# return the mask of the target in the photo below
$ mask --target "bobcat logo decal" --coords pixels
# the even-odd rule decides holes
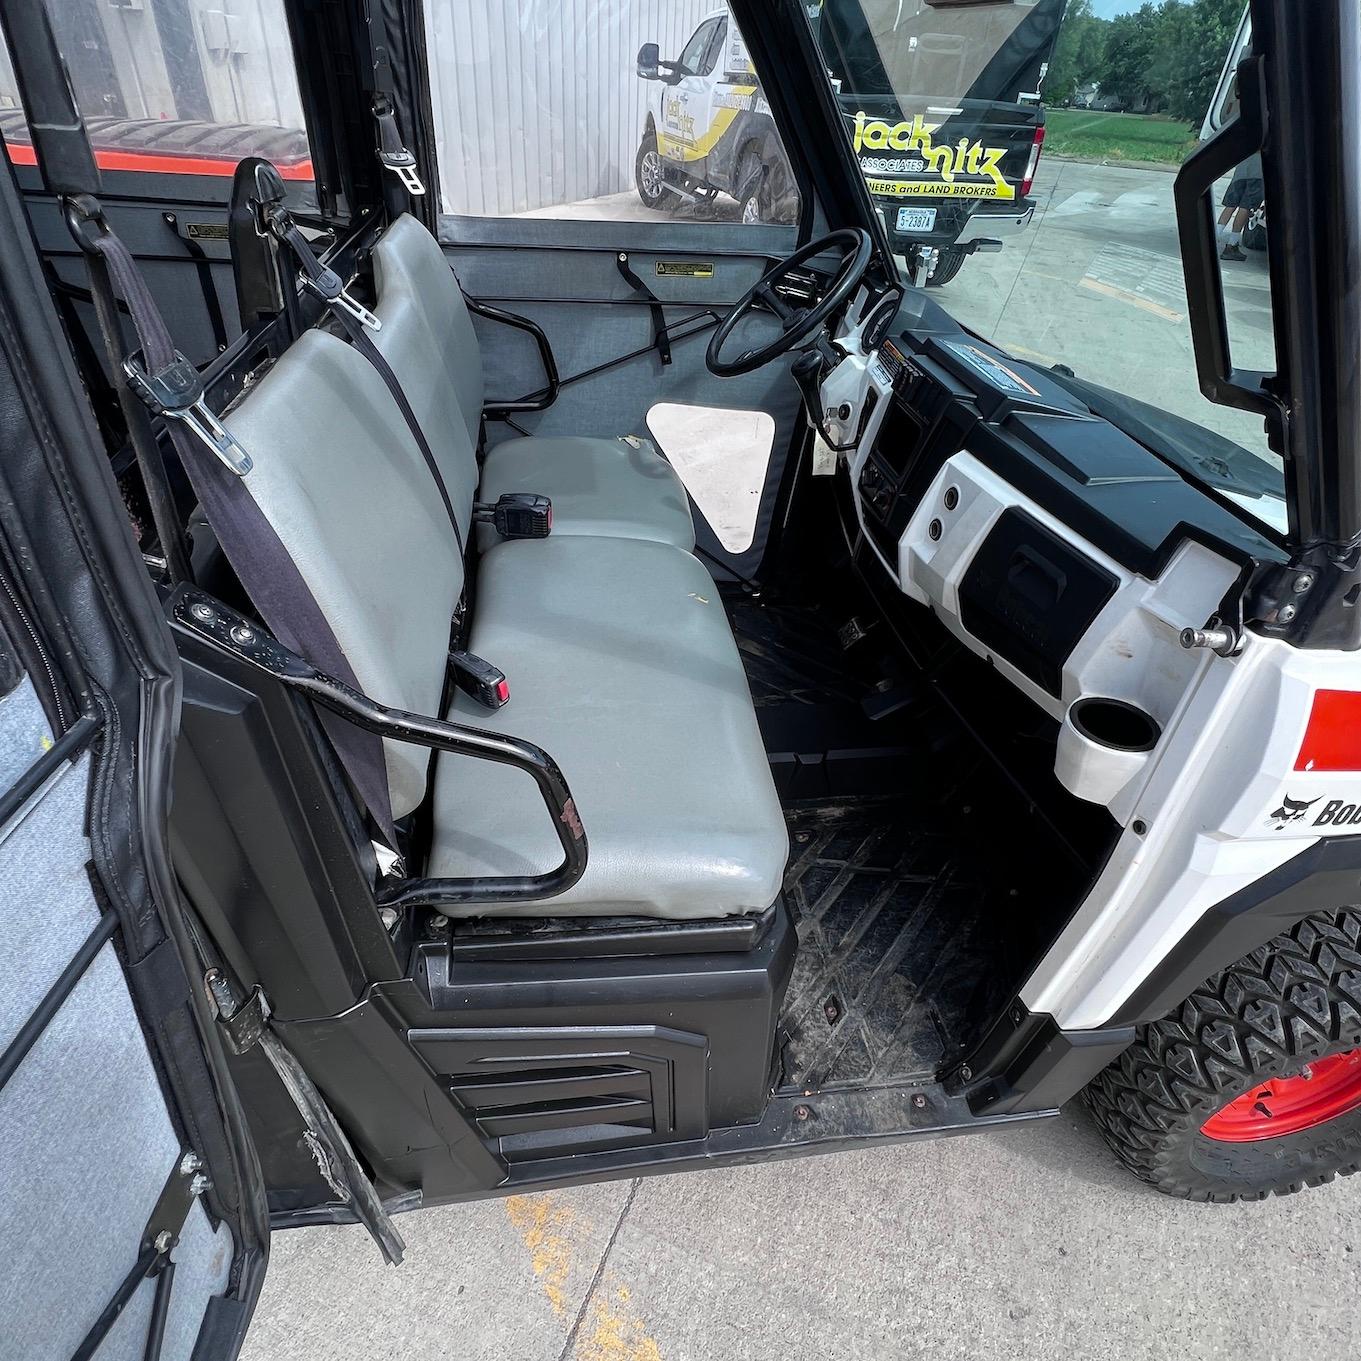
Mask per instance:
[[[1281,806],[1268,815],[1274,822],[1273,830],[1282,830],[1290,824],[1304,819],[1309,808],[1320,799],[1316,798],[1306,801],[1302,801],[1285,796]]]

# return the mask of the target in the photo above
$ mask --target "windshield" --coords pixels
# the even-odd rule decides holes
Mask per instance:
[[[1268,447],[1261,418],[1205,400],[1195,369],[1173,194],[1176,172],[1188,155],[1237,115],[1236,69],[1252,46],[1242,0],[1178,0],[1158,5],[1119,0],[825,0],[807,8],[853,147],[901,268],[960,322],[1026,362],[1052,371],[1093,409],[1266,527],[1281,532],[1286,524],[1282,462]],[[1213,191],[1220,269],[1235,366],[1270,372],[1276,367],[1266,246],[1270,219],[1260,158],[1253,156],[1224,177]]]

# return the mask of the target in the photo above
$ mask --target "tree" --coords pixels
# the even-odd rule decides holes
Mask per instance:
[[[1071,0],[1057,40],[1046,89],[1055,100],[1071,98],[1077,86],[1097,81],[1103,95],[1117,96],[1130,110],[1165,113],[1198,126],[1208,107],[1243,11],[1244,0],[1148,0],[1136,11],[1105,21],[1094,14],[1090,0]]]
[[[1108,22],[1094,15],[1090,0],[1070,0],[1059,32],[1049,72],[1046,78],[1046,91],[1055,101],[1071,99],[1078,86],[1101,78]]]
[[[1128,109],[1142,112],[1157,111],[1160,106],[1149,85],[1149,72],[1152,65],[1159,18],[1157,6],[1149,1],[1136,12],[1118,16],[1110,22],[1106,34],[1100,92],[1117,96]]]
[[[1156,13],[1153,43],[1147,70],[1148,87],[1155,92],[1163,108],[1173,116],[1198,125],[1211,100],[1242,13],[1242,0],[1194,0],[1190,3],[1165,0]]]

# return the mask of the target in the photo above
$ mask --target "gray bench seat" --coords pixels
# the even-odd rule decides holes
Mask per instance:
[[[485,391],[479,343],[461,289],[437,242],[413,217],[403,216],[390,226],[373,250],[377,300],[374,309],[383,326],[372,338],[399,377],[455,500],[465,491],[488,503],[507,491],[527,491],[548,496],[554,504],[554,533],[648,538],[692,550],[695,541],[689,501],[679,477],[650,442],[588,437],[524,437],[497,444],[487,452],[479,477],[476,453]],[[479,535],[485,545],[495,541],[494,529]]]
[[[447,716],[452,720],[527,738],[553,754],[567,778],[589,839],[589,867],[575,888],[535,910],[564,915],[647,915],[678,920],[764,911],[777,897],[788,851],[787,835],[740,658],[719,596],[706,569],[690,553],[652,541],[555,535],[544,542],[507,542],[489,551],[481,564],[470,647],[503,668],[510,679],[511,701],[493,714],[460,693]],[[430,873],[441,876],[528,874],[553,868],[562,857],[547,811],[527,774],[442,753],[434,775],[434,835]],[[525,915],[523,906],[511,904],[501,914]]]
[[[565,896],[490,910],[518,917],[603,914],[693,919],[762,911],[778,896],[787,850],[786,832],[739,655],[712,577],[690,552],[656,538],[563,533],[557,525],[548,540],[500,542],[481,556],[471,613],[470,648],[505,670],[512,690],[509,703],[494,712],[459,694],[450,718],[534,740],[556,757],[571,786],[590,843],[583,878]],[[451,620],[465,568],[421,452],[381,379],[360,353],[332,334],[314,328],[303,335],[249,386],[223,419],[255,459],[243,481],[296,564],[366,693],[382,703],[424,714],[439,712]],[[549,817],[528,776],[493,764],[442,754],[432,763],[426,749],[384,741],[392,811],[400,818],[433,797],[431,874],[517,874],[559,862]],[[419,386],[403,368],[419,361],[433,322],[414,307],[384,326],[385,345],[414,407]],[[448,483],[461,524],[470,523],[472,479]],[[644,477],[630,450],[623,462]]]

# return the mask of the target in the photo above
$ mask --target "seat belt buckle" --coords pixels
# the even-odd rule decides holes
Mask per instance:
[[[403,144],[391,100],[381,93],[374,99],[373,112],[377,124],[379,137],[377,153],[381,165],[396,176],[408,193],[414,196],[426,195],[426,189],[418,174],[415,157]]]
[[[551,499],[543,495],[528,493],[505,493],[493,504],[478,503],[474,507],[474,520],[493,524],[499,536],[506,539],[543,539],[551,534],[553,518]]]
[[[171,364],[153,373],[146,368],[141,350],[124,359],[123,368],[130,390],[156,415],[183,423],[236,475],[243,476],[252,470],[254,460],[206,404],[201,376],[193,364],[178,350]]]
[[[502,707],[509,701],[510,693],[508,681],[504,673],[491,663],[473,653],[460,650],[450,650],[449,659],[456,683],[461,690],[486,707],[494,710]]]
[[[322,263],[288,211],[279,201],[261,205],[265,228],[280,244],[288,247],[292,252],[304,285],[328,305],[341,308],[371,330],[381,331],[381,320],[346,291],[344,281],[337,272]]]

